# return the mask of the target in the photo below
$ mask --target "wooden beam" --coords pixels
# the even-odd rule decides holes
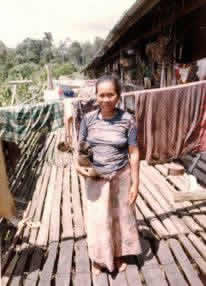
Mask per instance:
[[[164,165],[166,168],[167,174],[165,175],[170,176],[168,175],[177,176],[184,175],[184,167],[179,164],[172,162],[173,163],[169,163]]]
[[[144,31],[142,35],[143,36],[138,36],[133,42],[132,40],[132,44],[134,44],[138,42],[143,39],[146,39],[156,34],[161,31],[164,22],[164,26],[166,26],[170,24],[174,24],[176,21],[190,13],[204,5],[206,5],[206,0],[197,0],[195,1],[190,1],[192,2],[186,1],[185,0],[185,4],[183,8],[178,10],[175,17],[174,17],[172,13],[171,12],[171,16],[166,19],[162,18],[161,20],[161,24],[157,25],[154,25],[154,28],[150,29],[148,32]]]
[[[119,27],[117,27],[112,36],[113,39],[109,41],[107,48],[107,50],[111,48],[121,37],[123,35],[135,24],[142,18],[150,12],[152,8],[160,2],[160,0],[151,0],[149,1],[138,1],[138,8],[135,8],[135,10],[130,12],[130,15],[126,14],[121,22],[122,22],[122,25]],[[123,26],[123,21],[125,22]]]
[[[53,90],[54,88],[52,77],[51,72],[51,68],[50,64],[48,64],[45,66],[47,73],[47,86],[48,84],[47,88],[50,90]]]
[[[14,103],[16,99],[16,94],[17,86],[15,83],[12,87],[12,96],[11,105],[14,105]]]
[[[206,200],[206,190],[204,191],[187,192],[184,192],[174,193],[174,200],[175,202],[192,201]]]
[[[14,81],[9,81],[8,84],[12,85],[25,84],[29,84],[33,82],[32,80],[18,80]]]

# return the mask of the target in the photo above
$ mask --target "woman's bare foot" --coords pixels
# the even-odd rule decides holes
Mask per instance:
[[[125,271],[127,267],[127,263],[124,262],[122,258],[115,258],[115,262],[116,268],[117,268],[119,272],[121,272]]]
[[[95,276],[96,274],[96,276],[100,274],[102,271],[102,270],[101,266],[94,262],[92,264],[92,269]]]

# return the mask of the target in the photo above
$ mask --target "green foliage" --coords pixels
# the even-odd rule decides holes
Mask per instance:
[[[33,95],[30,85],[26,84],[22,84],[18,86],[17,89],[17,94],[19,102],[23,102],[32,98]]]
[[[1,64],[5,63],[7,56],[7,48],[3,42],[1,40],[0,42],[0,64]]]
[[[16,51],[16,60],[18,64],[21,64],[27,62],[32,62],[37,64],[42,63],[48,63],[53,57],[53,46],[52,48],[53,42],[52,44],[53,38],[51,32],[47,32],[42,40],[27,38],[21,43],[17,46]]]
[[[69,57],[72,63],[78,66],[80,66],[82,63],[82,50],[81,46],[79,42],[76,41],[72,43],[69,49]]]
[[[82,50],[82,65],[85,66],[88,64],[101,48],[103,44],[104,40],[102,38],[98,37],[96,37],[93,43],[91,43],[88,41],[84,43],[81,44]]]
[[[47,46],[51,46],[50,47],[52,46],[53,38],[52,33],[50,32],[45,32],[44,35],[43,41],[46,41],[47,42]]]
[[[20,59],[20,62],[18,62],[19,64],[27,62],[33,62],[37,64],[40,62],[40,58],[42,49],[42,41],[29,38],[26,38],[23,42],[18,45],[16,49],[16,55],[18,55],[18,59]]]
[[[12,95],[11,90],[8,86],[2,85],[4,86],[0,86],[0,107],[6,106],[10,104]]]
[[[82,44],[82,57],[83,65],[85,65],[86,66],[91,60],[94,54],[94,48],[92,44],[88,41]]]
[[[8,76],[8,71],[6,66],[4,65],[0,65],[0,83],[4,82],[6,80]]]
[[[5,65],[7,69],[8,70],[14,66],[15,64],[16,66],[16,54],[15,49],[9,49],[11,48],[7,49],[7,56],[6,60]]]
[[[73,65],[69,63],[65,64],[55,64],[52,68],[52,73],[53,75],[57,80],[60,76],[65,75],[71,75],[72,73],[77,71],[77,70],[74,65]]]
[[[43,40],[41,41],[41,45],[40,62],[41,64],[45,64],[50,62],[53,58],[54,57],[53,52],[53,37],[51,32],[46,32],[45,31]]]
[[[32,74],[32,80],[35,82],[40,83],[38,82],[42,83],[46,82],[47,78],[47,74],[46,70],[44,66],[40,66],[39,69]]]
[[[96,37],[94,41],[93,47],[93,51],[95,55],[101,48],[103,44],[104,40],[102,38],[98,37]]]
[[[14,49],[7,48],[5,44],[0,39],[0,106],[10,104],[11,100],[11,91],[8,86],[7,81],[11,80],[32,79],[33,83],[32,88],[28,85],[22,85],[17,87],[17,96],[19,97],[20,103],[30,98],[32,95],[45,87],[47,79],[47,74],[44,65],[50,62],[53,76],[57,78],[64,75],[76,78],[76,77],[81,78],[80,70],[91,61],[93,57],[102,46],[103,42],[103,39],[96,37],[93,43],[87,41],[83,43],[76,41],[72,42],[70,38],[68,37],[57,46],[54,45],[52,33],[46,31],[42,39],[38,39],[26,38]]]
[[[71,42],[70,38],[65,39],[64,41],[60,41],[59,45],[53,50],[54,56],[56,63],[61,63],[65,64],[63,63],[70,61],[69,54],[69,49]]]
[[[9,70],[8,76],[9,80],[26,79],[31,79],[34,72],[38,70],[38,65],[37,65],[33,63],[24,63],[15,66]]]

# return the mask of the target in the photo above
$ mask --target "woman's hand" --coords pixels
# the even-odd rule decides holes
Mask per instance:
[[[90,167],[84,167],[78,166],[76,169],[78,173],[85,177],[91,177],[96,178],[98,176],[95,170],[96,169],[94,169]]]
[[[85,167],[78,166],[76,169],[79,174],[85,177],[91,177],[90,172],[89,174],[89,169]]]
[[[74,166],[77,172],[81,175],[85,177],[90,177],[89,170],[89,168],[80,166],[78,162],[78,155],[76,152],[73,157]]]
[[[136,201],[139,190],[138,191],[138,186],[134,184],[133,183],[129,191],[129,205],[132,206],[135,202]]]

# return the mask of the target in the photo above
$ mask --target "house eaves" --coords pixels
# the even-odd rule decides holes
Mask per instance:
[[[161,1],[159,0],[137,0],[132,6],[120,19],[110,32],[104,42],[103,46],[97,53],[90,63],[86,66],[84,70],[87,70],[94,65],[98,59],[103,57],[117,42],[128,30],[144,16],[155,6]]]

